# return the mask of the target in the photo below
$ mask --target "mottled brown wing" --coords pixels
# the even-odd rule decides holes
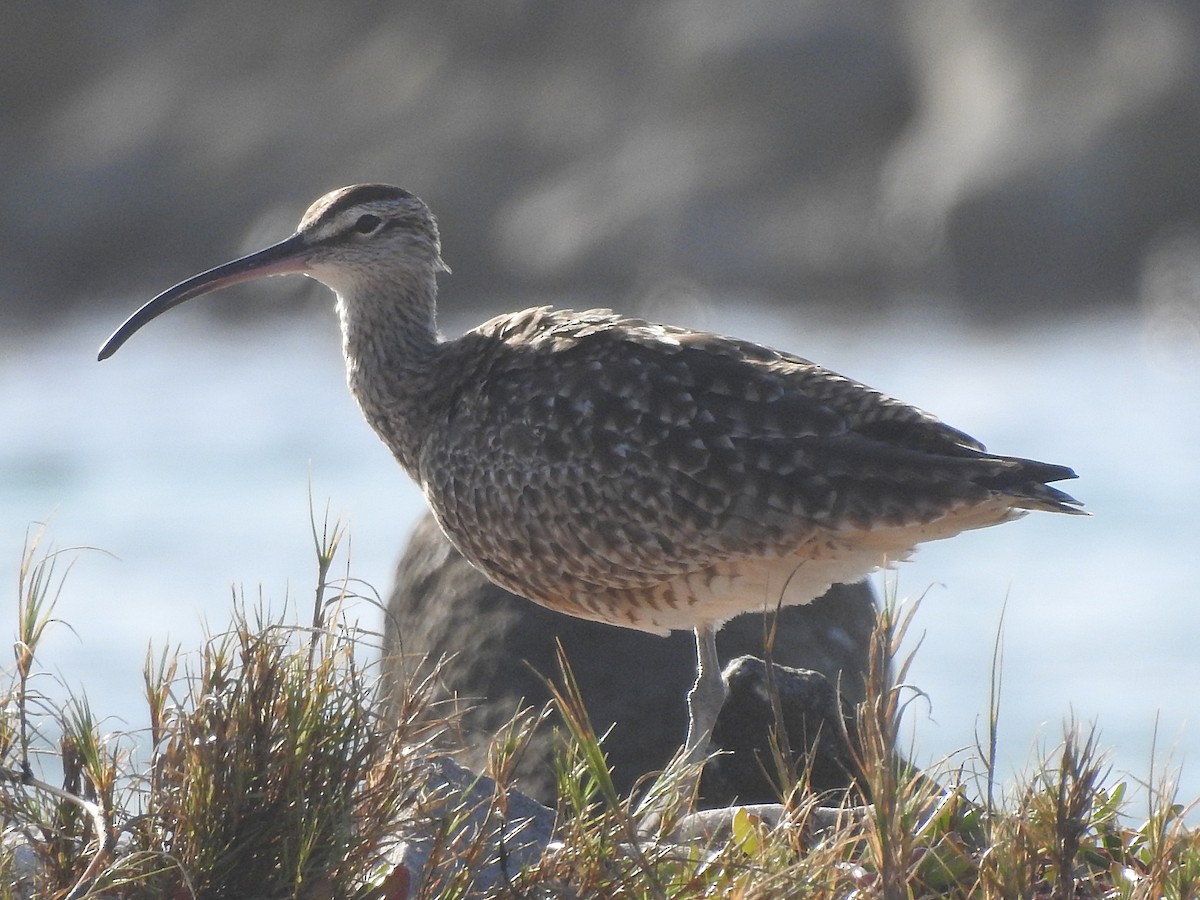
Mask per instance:
[[[465,347],[476,370],[453,402],[450,424],[435,449],[440,483],[425,484],[429,499],[452,533],[472,532],[463,551],[495,569],[506,559],[559,566],[585,582],[616,587],[640,587],[726,559],[769,555],[796,544],[819,528],[867,527],[937,518],[952,504],[985,499],[992,489],[980,480],[981,445],[923,412],[813,364],[748,342],[622,319],[604,311],[577,313],[539,309],[495,320],[476,330]]]

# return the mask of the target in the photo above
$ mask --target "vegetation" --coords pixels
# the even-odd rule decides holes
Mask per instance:
[[[866,794],[872,799],[831,819],[804,790],[803,773],[785,773],[779,783],[792,785],[779,826],[748,809],[733,816],[723,837],[710,841],[679,838],[688,810],[675,789],[691,773],[671,771],[634,797],[618,796],[566,664],[555,700],[563,722],[553,840],[524,868],[511,868],[497,839],[510,815],[509,774],[538,713],[523,713],[495,738],[488,772],[495,789],[457,792],[432,778],[431,757],[448,750],[453,728],[431,696],[436,670],[405,685],[382,686],[355,654],[365,637],[344,620],[344,594],[327,582],[340,537],[337,528],[317,535],[318,574],[312,623],[302,627],[237,601],[229,629],[213,635],[194,653],[165,650],[148,654],[145,671],[149,735],[105,734],[82,696],[55,705],[39,691],[39,645],[53,619],[62,554],[27,545],[20,578],[14,663],[0,697],[0,825],[0,898],[349,898],[462,897],[482,890],[501,897],[1093,898],[1200,898],[1200,835],[1186,827],[1169,783],[1158,784],[1139,817],[1122,782],[1112,783],[1094,732],[1068,722],[1061,744],[1034,763],[1021,781],[1003,790],[995,779],[994,721],[975,776],[962,769],[934,777],[908,768],[897,753],[898,725],[911,691],[902,686],[908,661],[896,656],[911,616],[889,603],[881,617],[858,727]],[[418,835],[425,841],[424,870],[410,873],[392,853],[399,841]],[[503,877],[481,889],[477,872],[496,863]]]

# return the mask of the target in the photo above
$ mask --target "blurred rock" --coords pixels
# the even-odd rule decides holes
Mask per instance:
[[[407,1],[381,9],[296,2],[282,18],[274,8],[215,0],[204,5],[79,6],[66,18],[55,4],[14,5],[0,34],[0,167],[0,317],[52,321],[70,307],[119,298],[122,310],[174,281],[290,232],[307,202],[331,187],[364,179],[400,182],[423,196],[441,217],[449,263],[446,310],[492,311],[543,302],[634,308],[666,284],[774,303],[824,305],[843,313],[935,300],[1000,317],[1129,300],[1147,243],[1200,219],[1200,55],[1200,5],[1183,0],[1048,4],[1026,0],[888,4],[774,0],[732,5],[713,0],[616,0],[602,5],[476,4],[470,11]],[[215,297],[205,307],[228,314],[294,307],[297,288],[262,292],[254,305]]]
[[[42,879],[43,865],[32,842],[13,826],[9,826],[0,836],[0,851],[6,858],[6,869],[9,881],[7,887],[13,900],[32,900],[36,897],[37,885]]]
[[[969,151],[962,136],[932,156],[927,165],[944,164],[962,180],[936,213],[944,228],[945,249],[957,291],[991,319],[1133,300],[1144,256],[1155,239],[1185,223],[1200,221],[1200,166],[1183,162],[1200,154],[1200,69],[1194,49],[1200,33],[1200,5],[1174,2],[1067,4],[1032,4],[1006,3],[1007,11],[974,2],[948,15],[936,4],[926,4],[916,18],[952,45],[985,41],[999,64],[975,97],[964,96],[944,68],[935,90],[944,115],[987,117],[987,142]],[[962,59],[958,77],[971,78]]]
[[[442,696],[459,700],[464,743],[474,749],[462,760],[469,768],[484,771],[486,741],[522,706],[540,707],[551,699],[544,679],[558,680],[556,641],[562,644],[597,733],[609,732],[604,744],[618,789],[628,791],[645,772],[661,769],[683,742],[686,732],[685,696],[695,677],[695,644],[691,633],[677,632],[666,638],[591,622],[552,612],[491,585],[452,548],[429,515],[414,533],[399,565],[385,623],[384,650],[389,678],[400,679],[426,657],[449,657],[441,672]],[[869,635],[874,623],[874,604],[868,586],[838,586],[810,606],[786,608],[781,614],[772,657],[778,662],[820,671],[836,684],[850,703],[862,698]],[[544,802],[553,802],[551,728],[544,726],[518,767],[518,788]],[[718,649],[723,660],[746,654],[763,655],[764,616],[748,614],[730,621],[718,634]]]

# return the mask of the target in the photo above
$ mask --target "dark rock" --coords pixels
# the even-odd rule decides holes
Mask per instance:
[[[384,650],[390,677],[402,677],[425,659],[448,658],[439,675],[442,696],[459,700],[463,738],[472,751],[462,761],[471,768],[483,770],[486,741],[522,706],[540,707],[550,700],[545,678],[557,679],[556,640],[562,644],[597,733],[609,731],[605,746],[618,790],[628,791],[644,773],[662,768],[682,743],[686,732],[685,695],[695,676],[695,648],[692,634],[680,632],[666,638],[581,620],[547,610],[490,584],[450,546],[430,516],[418,526],[400,562],[385,625]],[[852,703],[862,697],[868,638],[874,623],[874,604],[868,586],[838,586],[809,606],[783,609],[772,654],[775,661],[816,670],[835,680],[840,676],[843,695]],[[549,803],[553,795],[550,728],[538,735],[517,769],[519,787],[529,795]],[[746,614],[730,622],[717,637],[722,660],[745,654],[763,655],[764,616]]]
[[[837,805],[848,789],[862,786],[855,757],[857,742],[853,708],[820,672],[775,665],[769,681],[767,665],[759,659],[745,655],[731,662],[722,673],[729,692],[713,732],[713,746],[723,752],[706,765],[699,790],[704,805],[761,804],[780,800],[782,792],[770,741],[777,728],[771,701],[772,691],[778,696],[782,722],[792,754],[793,771],[806,780],[810,790]]]

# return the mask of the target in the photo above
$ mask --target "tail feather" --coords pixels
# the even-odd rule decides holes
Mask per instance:
[[[997,457],[992,458],[1003,464],[1003,468],[991,480],[991,486],[1012,496],[1018,501],[1013,505],[1018,508],[1056,512],[1074,515],[1090,515],[1083,507],[1083,503],[1061,489],[1050,486],[1051,482],[1073,479],[1078,476],[1070,467],[1016,457]]]

